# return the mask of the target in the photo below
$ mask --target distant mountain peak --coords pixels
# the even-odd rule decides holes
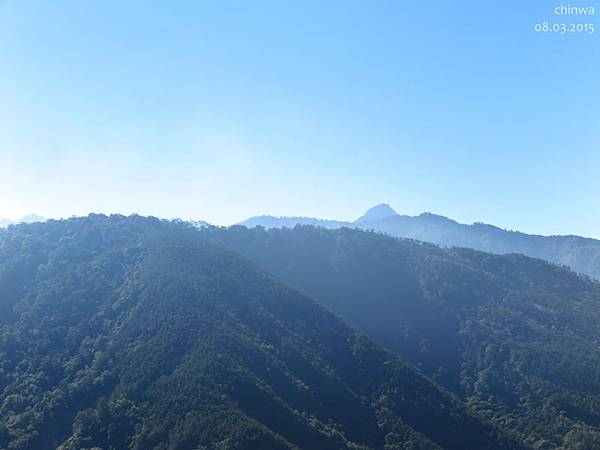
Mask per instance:
[[[31,214],[21,218],[17,220],[4,219],[0,219],[0,228],[2,228],[11,225],[23,223],[45,222],[47,219],[43,217],[36,214]]]
[[[27,223],[44,222],[47,220],[46,218],[38,215],[34,213],[23,217],[17,222],[22,223]]]
[[[366,211],[366,213],[355,221],[358,222],[372,221],[381,219],[385,217],[397,215],[396,211],[387,204],[383,203],[375,206]]]

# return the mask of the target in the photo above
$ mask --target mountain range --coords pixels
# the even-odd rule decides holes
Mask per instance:
[[[249,227],[261,226],[268,229],[272,228],[293,227],[297,225],[313,225],[331,229],[344,227],[378,231],[397,237],[413,239],[436,244],[445,247],[464,247],[497,254],[519,253],[570,267],[575,271],[600,280],[600,240],[571,235],[567,236],[543,236],[505,230],[495,226],[482,223],[462,224],[445,217],[429,213],[424,213],[418,216],[398,215],[388,204],[381,204],[370,209],[361,217],[353,222],[297,217],[256,216],[245,221],[240,224]]]
[[[216,241],[245,256],[287,284],[296,287],[412,364],[425,374],[460,397],[468,406],[500,427],[508,426],[527,445],[537,449],[572,448],[564,439],[577,429],[585,434],[585,449],[600,447],[600,284],[562,267],[518,254],[496,255],[463,248],[446,249],[418,241],[394,238],[381,234],[345,228],[334,230],[308,226],[270,230],[240,227],[213,230]]]
[[[153,219],[94,216],[88,218],[15,226],[0,233],[0,448],[25,450],[146,449],[429,449],[518,449],[525,448],[506,432],[470,411],[460,400],[294,288],[289,288],[243,257],[213,243],[192,226]]]
[[[600,450],[600,284],[567,268],[518,254],[496,255],[464,248],[449,248],[357,229],[304,226],[271,229],[236,226],[225,228],[140,217],[93,215],[83,218],[17,225],[0,230],[0,450],[156,449],[161,450],[233,449],[492,450]],[[381,208],[361,219],[370,222]]]

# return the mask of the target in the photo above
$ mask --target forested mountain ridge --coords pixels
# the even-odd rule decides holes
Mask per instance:
[[[213,239],[246,256],[289,284],[297,287],[364,331],[458,395],[474,409],[500,426],[507,426],[516,431],[527,445],[537,449],[600,449],[600,287],[597,282],[559,266],[517,254],[497,255],[459,248],[443,249],[431,244],[351,229],[328,230],[300,225],[292,229],[236,228],[204,230]]]
[[[600,280],[600,240],[575,236],[543,236],[505,230],[492,225],[477,223],[470,225],[460,223],[445,217],[429,213],[425,213],[418,216],[397,215],[388,205],[379,205],[367,211],[364,216],[353,222],[294,217],[259,216],[248,219],[240,224],[248,227],[261,226],[268,228],[294,227],[296,225],[315,225],[330,229],[345,227],[379,231],[397,237],[412,239],[433,243],[445,247],[463,247],[498,254],[518,253],[571,267],[574,271],[585,274]],[[379,213],[373,216],[374,211]]]
[[[64,449],[295,449],[514,449],[521,447],[472,414],[460,401],[293,288],[286,287],[247,260],[222,247],[205,241],[214,237],[206,227],[201,232],[185,224],[138,217],[92,216],[85,218],[10,227],[0,233],[0,448],[13,450]]]

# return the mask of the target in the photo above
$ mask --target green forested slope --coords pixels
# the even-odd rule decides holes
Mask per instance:
[[[360,220],[348,222],[300,217],[281,217],[265,216],[253,217],[239,224],[249,227],[261,226],[265,228],[292,228],[296,225],[313,225],[331,229],[338,229],[344,227],[375,231],[401,238],[413,239],[446,247],[463,247],[498,254],[518,253],[556,263],[566,265],[576,271],[600,280],[600,240],[571,235],[563,236],[549,236],[533,235],[515,231],[511,231],[483,223],[463,224],[443,216],[427,213],[416,216],[397,215],[388,205],[379,205],[369,210]]]
[[[286,287],[238,255],[200,239],[204,235],[181,224],[141,218],[91,216],[87,218],[12,227],[0,233],[0,448],[9,449],[232,449],[501,449],[518,448],[488,425],[471,415],[461,402],[295,290]]]
[[[464,399],[474,409],[498,425],[515,430],[526,444],[538,449],[600,449],[600,288],[598,284],[561,267],[519,255],[498,256],[466,249],[441,249],[432,245],[349,229],[329,230],[300,226],[293,229],[232,228],[206,230],[205,234],[252,259],[290,285],[296,286],[394,351]]]

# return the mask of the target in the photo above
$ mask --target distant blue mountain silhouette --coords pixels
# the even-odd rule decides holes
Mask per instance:
[[[359,218],[356,222],[363,222],[377,220],[392,216],[396,216],[397,214],[394,209],[393,209],[387,204],[379,204],[367,210],[365,214]]]
[[[45,222],[46,218],[43,217],[35,214],[31,214],[14,221],[13,220],[5,219],[0,219],[0,228],[2,228],[12,224],[27,223],[41,222]]]
[[[555,263],[568,266],[575,271],[600,280],[600,240],[571,235],[565,236],[551,236],[531,235],[516,231],[505,230],[485,223],[463,224],[443,216],[427,213],[416,216],[398,215],[388,204],[380,204],[370,209],[356,221],[342,221],[301,217],[285,217],[263,216],[253,217],[239,224],[251,228],[257,226],[272,228],[293,227],[297,225],[311,225],[331,229],[346,227],[377,231],[397,237],[413,239],[432,243],[445,247],[464,247],[499,254],[517,253],[546,260]]]

